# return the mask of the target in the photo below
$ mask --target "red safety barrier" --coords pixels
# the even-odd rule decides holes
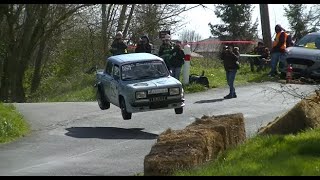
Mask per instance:
[[[229,44],[233,43],[234,44],[255,44],[258,42],[254,41],[248,41],[244,40],[234,41],[227,41],[211,40],[206,40],[208,41],[200,42],[202,41],[196,42],[188,42],[189,45],[193,45],[191,44],[195,45],[208,44]],[[137,47],[134,45],[129,45],[128,48],[130,49],[134,49]],[[182,45],[184,45],[183,43]]]
[[[188,44],[232,44],[230,43],[237,44],[255,44],[258,42],[254,41],[239,41],[241,40],[237,41],[226,41],[212,40],[208,40],[206,41],[200,42],[202,41],[196,42],[188,42]]]

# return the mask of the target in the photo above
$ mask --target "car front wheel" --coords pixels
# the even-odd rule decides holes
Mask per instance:
[[[101,110],[105,110],[110,108],[110,102],[107,101],[105,97],[98,88],[96,94],[96,95],[98,103],[99,106]]]
[[[182,114],[183,112],[183,107],[179,107],[181,108],[177,108],[173,109],[175,110],[175,114]]]
[[[127,120],[131,119],[132,115],[132,113],[129,113],[127,112],[124,98],[121,98],[120,102],[120,106],[123,119],[126,120]]]

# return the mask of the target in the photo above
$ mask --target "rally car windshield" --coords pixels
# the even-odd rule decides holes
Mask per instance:
[[[161,77],[165,77],[169,75],[169,73],[165,65],[162,61],[158,61],[156,60],[154,61],[150,61],[131,63],[122,65],[121,70],[121,76],[122,80],[126,81],[127,80],[133,80],[148,79],[152,79]]]

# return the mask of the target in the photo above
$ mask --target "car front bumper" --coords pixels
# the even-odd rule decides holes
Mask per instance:
[[[132,103],[127,107],[127,111],[130,112],[134,113],[135,112],[141,112],[155,110],[165,109],[169,109],[180,108],[185,106],[185,102],[184,104],[185,99],[180,96],[168,96],[165,100],[159,101],[150,101],[149,99],[145,99],[137,100]]]
[[[289,61],[289,63],[287,59],[283,60],[285,61],[280,61],[279,66],[279,71],[282,73],[286,73],[288,64],[290,64],[292,65],[293,69],[293,70],[292,74],[295,76],[303,76],[307,77],[320,78],[320,68],[318,62],[315,62],[312,60],[305,59],[304,61],[306,61],[310,63],[306,63],[302,61]],[[289,59],[291,59],[290,57]]]

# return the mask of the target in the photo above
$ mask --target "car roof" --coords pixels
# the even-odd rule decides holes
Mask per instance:
[[[320,35],[320,32],[311,32],[313,33],[309,33],[308,35]]]
[[[130,54],[125,54],[112,56],[107,59],[115,63],[120,64],[121,64],[129,62],[141,62],[151,60],[159,60],[163,61],[163,59],[155,55],[148,53],[128,53]]]

